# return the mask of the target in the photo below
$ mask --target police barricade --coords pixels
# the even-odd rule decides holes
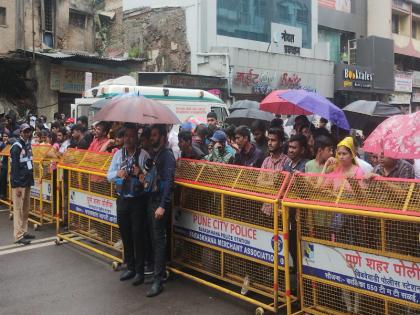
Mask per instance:
[[[58,160],[47,157],[47,155],[52,149],[52,145],[32,145],[33,157],[33,164],[34,184],[31,188],[30,195],[30,201],[29,222],[33,223],[35,231],[39,227],[45,224],[50,224],[54,223],[55,219],[56,192],[54,188],[56,183],[55,165],[57,164]]]
[[[4,205],[9,209],[10,213],[9,216],[11,220],[13,218],[12,209],[12,200],[11,187],[9,181],[10,167],[9,163],[10,157],[10,151],[11,145],[7,145],[0,153],[1,166],[0,173],[0,203]]]
[[[112,155],[107,153],[96,153],[74,149],[68,149],[62,158],[58,168],[57,190],[59,195],[57,207],[57,218],[61,215],[65,218],[67,227],[63,229],[57,224],[57,237],[56,244],[58,245],[64,240],[76,244],[113,260],[113,268],[117,268],[122,262],[122,244],[116,216],[116,194],[113,185],[107,181],[106,174],[112,159]]]
[[[297,210],[298,267],[301,314],[369,314],[373,315],[392,314],[420,314],[420,180],[376,179],[371,181],[304,174],[298,174],[293,177],[283,200],[283,211]]]
[[[290,295],[289,276],[289,256],[283,253],[288,253],[288,214],[280,211],[280,199],[285,189],[288,177],[287,173],[208,162],[182,159],[178,161],[176,173],[176,186],[172,221],[171,260],[170,271],[229,294],[258,306],[256,313],[262,314],[264,309],[276,312],[295,298]]]

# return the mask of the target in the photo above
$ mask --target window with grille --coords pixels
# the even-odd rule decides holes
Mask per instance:
[[[0,7],[0,25],[6,25],[6,8],[4,7]]]
[[[44,0],[44,30],[46,31],[53,32],[53,12],[52,7],[53,5],[52,0]]]

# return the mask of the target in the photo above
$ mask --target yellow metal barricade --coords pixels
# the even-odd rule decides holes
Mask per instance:
[[[55,173],[56,165],[58,161],[47,157],[48,151],[49,153],[53,147],[49,145],[33,145],[32,148],[33,152],[34,176],[34,180],[35,184],[31,188],[30,204],[29,221],[34,224],[34,230],[45,224],[52,224],[55,220],[55,211],[56,199],[55,184],[56,177]]]
[[[113,267],[117,267],[122,261],[122,245],[116,217],[116,196],[114,188],[106,179],[106,174],[113,155],[105,153],[95,153],[82,150],[68,149],[58,166],[57,193],[60,197],[57,202],[57,216],[63,215],[66,219],[67,227],[62,230],[57,223],[57,245],[63,240],[69,241],[113,260]]]
[[[288,252],[288,213],[280,211],[279,202],[287,182],[288,174],[273,171],[181,159],[178,163],[176,174],[177,189],[175,193],[172,223],[172,252],[171,271],[259,306],[257,313],[263,313],[264,309],[274,311],[291,304],[295,299],[291,294],[289,283],[289,255],[283,254]]]
[[[377,179],[370,181],[304,174],[298,174],[293,177],[283,200],[283,207],[286,212],[297,208],[298,281],[299,283],[301,314],[367,314],[372,315],[395,314],[420,314],[420,180]]]
[[[0,191],[5,193],[0,197],[0,203],[4,205],[9,209],[10,213],[9,217],[12,219],[13,218],[12,209],[12,200],[11,187],[9,182],[10,166],[10,151],[11,145],[7,145],[0,153],[0,157],[2,162],[1,169],[1,177],[5,176],[5,178],[1,178],[3,182],[0,182],[0,185],[2,185],[6,186],[5,188],[1,187],[0,187]]]

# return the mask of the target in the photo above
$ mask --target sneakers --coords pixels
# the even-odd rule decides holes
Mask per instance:
[[[23,237],[22,238],[16,241],[15,240],[15,244],[25,245],[29,245],[31,242],[31,241]]]

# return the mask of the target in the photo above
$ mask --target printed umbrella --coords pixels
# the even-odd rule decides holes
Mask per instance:
[[[248,109],[252,108],[259,109],[259,105],[260,106],[258,102],[249,100],[241,100],[234,102],[229,108],[229,110],[231,113],[236,110],[241,109]]]
[[[115,121],[144,124],[180,124],[181,122],[173,112],[165,105],[157,101],[145,98],[144,96],[132,95],[123,95],[114,98],[99,111],[94,117],[94,121]]]
[[[384,156],[396,159],[420,159],[420,112],[415,113],[410,115],[398,115],[390,117],[381,123],[371,134],[366,140],[364,144],[364,151],[379,154],[383,153]]]
[[[342,129],[349,130],[350,126],[343,111],[324,97],[317,93],[299,89],[294,90],[281,90],[277,91],[277,95],[271,96],[274,100],[276,96],[278,100],[275,114],[298,115],[302,115],[315,114],[327,119]],[[268,97],[261,102],[260,109],[267,108],[263,105],[265,101],[273,92]],[[274,111],[266,109],[267,111],[274,112]]]
[[[391,116],[402,114],[401,110],[396,106],[385,103],[378,101],[373,101],[359,100],[354,102],[353,102],[343,108],[343,110],[352,128],[362,130],[369,124],[373,124],[378,125],[387,118]]]
[[[249,126],[251,125],[253,121],[258,120],[269,122],[275,118],[273,114],[253,108],[249,109],[242,109],[236,110],[227,117],[225,121],[226,123],[236,125],[236,126],[243,125]]]

